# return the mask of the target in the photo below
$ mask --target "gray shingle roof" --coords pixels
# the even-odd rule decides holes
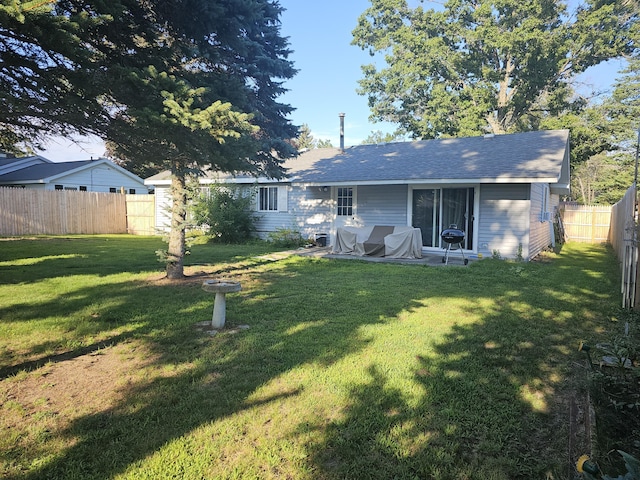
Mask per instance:
[[[457,138],[395,143],[380,145],[364,145],[347,148],[343,153],[338,149],[319,149],[311,150],[287,162],[288,176],[293,182],[314,183],[330,183],[345,182],[362,183],[371,182],[438,181],[453,180],[522,182],[535,180],[546,181],[559,180],[568,150],[569,130],[564,130],[531,132],[494,136],[489,138],[481,137]]]
[[[4,175],[0,175],[0,183],[17,182],[32,182],[49,178],[84,166],[95,161],[89,160],[85,161],[79,161],[52,163],[46,163],[35,165],[8,173]]]
[[[336,148],[313,149],[286,161],[287,178],[282,181],[325,185],[339,183],[348,184],[416,183],[423,181],[427,183],[497,182],[528,183],[534,181],[549,182],[568,181],[569,130],[554,130],[481,137],[454,138],[349,147],[343,152]],[[204,178],[212,179],[254,182],[255,178],[246,176],[212,172]],[[145,183],[152,186],[170,181],[170,173],[166,171],[145,179]]]

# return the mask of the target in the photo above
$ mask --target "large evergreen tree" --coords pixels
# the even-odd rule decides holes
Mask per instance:
[[[569,16],[565,4],[554,0],[448,0],[442,9],[410,8],[406,0],[372,0],[372,6],[361,15],[352,42],[376,55],[384,55],[385,65],[380,69],[374,64],[364,66],[359,93],[368,96],[372,120],[395,122],[412,136],[420,138],[475,135],[489,131],[503,133],[536,128],[541,118],[567,109],[572,94],[568,84],[574,76],[607,59],[629,54],[636,49],[638,6],[636,0],[589,0]]]
[[[167,273],[170,278],[183,276],[182,263],[185,251],[186,183],[188,175],[197,174],[204,168],[227,172],[251,172],[275,177],[282,176],[281,162],[296,152],[286,140],[295,137],[296,130],[286,118],[292,108],[275,101],[284,91],[281,82],[296,73],[287,58],[289,53],[286,40],[279,35],[281,9],[277,2],[264,0],[185,0],[170,6],[161,1],[153,13],[158,23],[165,26],[158,38],[170,46],[173,57],[181,60],[168,65],[151,66],[127,72],[123,80],[123,107],[117,114],[108,135],[110,148],[116,157],[125,158],[129,164],[153,164],[171,172],[173,205],[168,253]]]
[[[103,135],[106,131],[109,117],[94,87],[98,71],[91,67],[100,61],[98,52],[91,43],[92,38],[97,38],[113,12],[107,11],[82,15],[68,8],[68,2],[58,4],[54,1],[30,0],[24,1],[0,0],[0,97],[2,104],[0,111],[0,149],[15,153],[37,147],[47,135],[65,135],[93,133]]]
[[[281,162],[296,152],[286,140],[296,136],[296,128],[286,119],[292,108],[277,102],[277,97],[285,91],[281,83],[294,75],[286,39],[280,36],[280,6],[277,0],[88,0],[29,1],[2,0],[0,42],[4,42],[0,80],[13,89],[5,98],[14,115],[0,118],[6,137],[29,141],[44,131],[66,134],[70,132],[96,133],[106,138],[111,153],[133,169],[150,166],[155,170],[166,169],[171,172],[173,205],[168,253],[167,274],[170,278],[182,277],[185,250],[186,180],[189,175],[198,175],[206,168],[227,172],[251,172],[277,177],[282,175]],[[26,69],[21,62],[34,58]],[[10,71],[5,67],[9,63],[15,67]],[[34,119],[36,128],[28,130]]]

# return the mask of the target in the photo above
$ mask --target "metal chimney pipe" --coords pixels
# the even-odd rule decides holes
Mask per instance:
[[[340,149],[343,153],[344,151],[344,121],[345,113],[339,113],[340,123]]]

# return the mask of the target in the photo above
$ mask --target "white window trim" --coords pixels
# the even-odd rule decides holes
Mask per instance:
[[[286,186],[278,185],[262,185],[257,188],[255,206],[257,211],[263,213],[267,213],[286,212],[288,208],[288,190]],[[261,195],[262,189],[275,189],[275,193],[276,209],[261,209]]]
[[[341,218],[353,217],[356,215],[357,205],[357,190],[355,186],[341,186],[335,188],[335,209],[336,207],[335,213],[336,217]],[[351,212],[350,214],[340,215],[339,212],[338,200],[339,198],[338,193],[340,188],[350,188],[352,192],[352,197]]]

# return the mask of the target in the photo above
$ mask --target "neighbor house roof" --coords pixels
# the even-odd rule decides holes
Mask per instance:
[[[92,168],[99,165],[105,164],[120,171],[126,175],[137,181],[142,181],[139,177],[105,158],[93,160],[62,162],[49,162],[32,165],[4,174],[0,174],[0,184],[50,183],[58,178],[78,172],[88,168]]]
[[[30,156],[26,157],[0,157],[0,175],[2,175],[34,165],[46,163],[51,163],[51,161],[43,157],[39,156]]]
[[[336,148],[311,149],[285,162],[286,174],[285,182],[313,185],[361,185],[421,183],[528,183],[541,182],[554,184],[560,193],[568,193],[569,183],[569,130],[555,130],[512,134],[390,143],[377,145],[364,145],[349,147],[343,151]],[[216,173],[207,174],[203,182],[218,180],[240,182],[268,180],[239,175]],[[162,172],[145,180],[145,184],[157,185],[168,184],[170,180],[169,172]]]

